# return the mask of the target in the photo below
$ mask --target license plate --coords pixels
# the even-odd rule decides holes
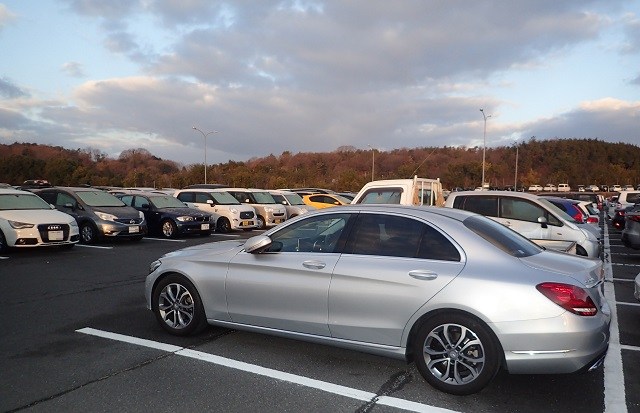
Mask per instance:
[[[253,225],[253,221],[241,221],[240,225],[238,226],[244,227]]]
[[[281,219],[275,219],[274,222],[275,224],[279,224],[280,223],[284,221]]]
[[[209,224],[201,224],[201,230],[209,230],[210,228]]]
[[[138,226],[130,226],[129,229],[129,233],[139,233],[140,231],[140,227]]]
[[[60,241],[64,240],[64,238],[63,231],[48,231],[48,239],[51,241]]]

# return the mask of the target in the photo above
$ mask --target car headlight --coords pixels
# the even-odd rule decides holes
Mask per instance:
[[[268,213],[271,213],[275,210],[271,207],[265,207],[265,211]]]
[[[77,222],[74,218],[73,220],[69,222],[69,225],[72,227],[76,227],[77,229],[78,225]]]
[[[229,211],[233,214],[238,214],[239,210],[238,212],[238,209],[234,208],[230,208]]]
[[[139,216],[141,220],[142,223],[143,221],[144,223],[145,217],[142,211],[139,211]]]
[[[151,273],[155,271],[161,264],[161,261],[159,260],[155,260],[157,261],[153,261],[149,266],[149,273]]]
[[[177,220],[181,222],[189,222],[194,221],[194,217],[190,216],[179,216],[181,217],[177,217]]]
[[[34,226],[34,224],[27,223],[15,221],[8,220],[8,222],[11,226],[12,228],[17,229],[33,228]]]
[[[96,212],[96,214],[100,219],[108,221],[114,221],[118,218],[117,217],[111,214],[106,213],[102,212]]]

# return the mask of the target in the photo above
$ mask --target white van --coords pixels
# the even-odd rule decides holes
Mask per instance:
[[[257,222],[258,228],[263,229],[269,228],[284,222],[287,218],[287,213],[284,205],[278,204],[272,196],[266,190],[247,188],[225,188],[225,190],[242,203],[250,205],[255,209],[257,216]]]
[[[216,232],[225,233],[236,229],[250,230],[258,227],[257,217],[254,208],[248,205],[242,204],[227,192],[220,189],[206,189],[190,188],[175,191],[174,196],[185,203],[190,207],[197,208],[207,212],[214,212],[220,215],[217,221]]]
[[[598,258],[600,254],[600,245],[595,235],[586,229],[579,228],[571,217],[544,198],[532,194],[507,191],[495,191],[480,193],[472,191],[452,192],[445,203],[446,207],[462,209],[486,216],[508,227],[533,241],[544,240],[572,241],[576,243],[576,254],[593,258]]]
[[[390,204],[413,205],[436,206],[444,206],[444,199],[442,185],[439,179],[418,178],[416,175],[413,179],[380,180],[367,183],[356,195],[350,204]]]

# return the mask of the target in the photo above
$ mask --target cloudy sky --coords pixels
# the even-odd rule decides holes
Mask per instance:
[[[332,151],[343,145],[384,150],[407,147],[444,146],[482,146],[485,114],[487,147],[509,145],[535,135],[538,139],[579,137],[640,144],[640,0],[416,0],[412,1],[366,0],[253,0],[0,0],[0,143],[29,142],[56,145],[71,149],[95,148],[115,158],[124,149],[144,148],[157,156],[186,164],[203,163],[203,133],[217,131],[207,136],[208,164],[292,152]]]

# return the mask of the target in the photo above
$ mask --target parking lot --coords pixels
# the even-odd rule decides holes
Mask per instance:
[[[92,246],[78,245],[70,251],[38,250],[13,251],[0,257],[1,301],[5,314],[2,318],[0,411],[218,411],[393,412],[408,411],[431,412],[639,412],[640,404],[640,304],[634,299],[632,279],[640,272],[640,252],[621,246],[619,230],[604,228],[604,255],[607,271],[606,295],[615,311],[610,348],[604,367],[588,374],[564,375],[508,375],[502,371],[488,388],[472,396],[458,397],[438,392],[426,384],[412,364],[353,351],[258,334],[211,327],[196,337],[181,338],[166,335],[146,308],[142,291],[149,263],[166,252],[194,244],[247,238],[258,231],[168,240],[146,238],[140,242],[107,242]]]

